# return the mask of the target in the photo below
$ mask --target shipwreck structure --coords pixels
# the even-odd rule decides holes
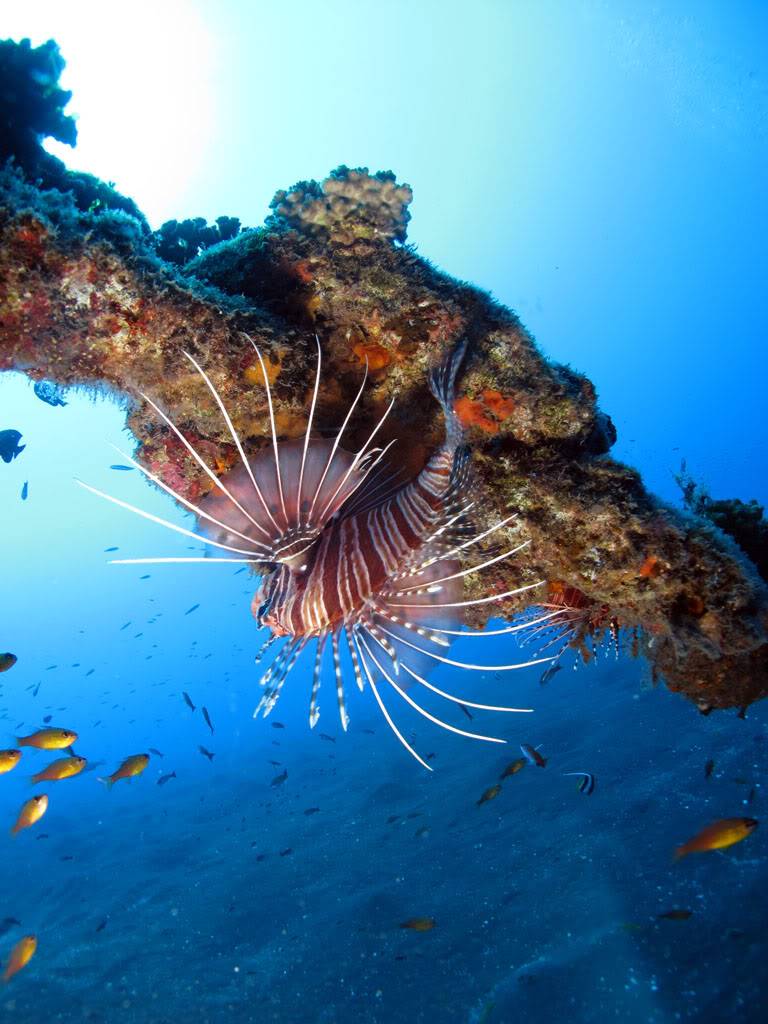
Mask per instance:
[[[70,96],[56,86],[62,63],[56,46],[0,43],[0,102],[3,106],[0,184],[0,370],[15,370],[62,385],[107,385],[128,397],[138,460],[192,502],[212,487],[184,447],[138,394],[145,391],[222,474],[238,456],[225,425],[183,352],[188,351],[205,367],[232,415],[235,427],[251,448],[268,443],[269,429],[262,376],[248,336],[265,352],[280,437],[302,437],[315,372],[315,333],[323,346],[324,368],[316,415],[317,427],[338,428],[368,364],[369,382],[350,428],[349,444],[362,439],[394,395],[396,403],[382,440],[400,437],[399,462],[415,473],[440,438],[441,416],[427,389],[427,371],[463,336],[471,341],[455,407],[472,445],[482,513],[489,523],[517,510],[519,527],[532,542],[524,560],[485,574],[468,596],[504,592],[538,578],[549,582],[537,600],[561,608],[570,641],[588,658],[593,641],[618,633],[651,662],[655,674],[704,710],[745,706],[768,693],[768,591],[753,562],[708,517],[664,506],[646,491],[638,474],[608,455],[616,434],[587,377],[545,359],[515,315],[481,291],[440,272],[405,243],[411,190],[391,173],[341,167],[322,182],[303,182],[277,194],[265,225],[245,230],[232,218],[167,225],[153,233],[134,203],[94,177],[69,172],[39,144],[46,134],[74,144],[74,124],[62,111]],[[509,617],[523,609],[512,600],[477,610]]]

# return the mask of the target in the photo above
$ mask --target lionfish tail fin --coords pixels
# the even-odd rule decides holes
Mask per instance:
[[[468,338],[464,338],[456,346],[446,359],[430,373],[429,384],[431,392],[442,408],[445,419],[446,429],[446,442],[452,447],[457,447],[461,442],[463,435],[462,427],[454,409],[456,379],[468,347]]]

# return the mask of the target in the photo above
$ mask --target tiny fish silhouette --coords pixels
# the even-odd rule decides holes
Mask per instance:
[[[158,749],[151,747],[149,747],[149,752],[157,756],[162,758],[164,756]]]
[[[22,487],[21,492],[21,500],[26,501],[28,497],[29,489],[28,481],[25,481]]]
[[[158,778],[157,783],[158,786],[162,786],[172,779],[177,778],[175,771],[173,771]]]
[[[277,776],[272,780],[271,785],[273,787],[281,785],[287,780],[288,776],[287,768],[282,773]]]
[[[715,766],[715,762],[713,759],[709,759],[706,763],[704,769],[704,775],[705,779],[709,779],[713,772]]]
[[[658,919],[675,920],[687,920],[692,916],[693,911],[686,909],[673,909],[656,915]]]
[[[202,712],[203,716],[212,734],[215,732],[209,713],[206,707],[202,706]]]
[[[200,745],[198,747],[199,752],[204,756],[210,761],[212,762],[215,756],[215,753],[208,751],[204,746]]]
[[[194,611],[200,607],[200,606],[199,602],[190,607],[184,614],[187,615],[191,614]]]
[[[192,701],[190,697],[186,691],[182,691],[182,695],[185,702],[192,712],[196,711],[196,707]]]
[[[540,685],[545,685],[560,671],[562,666],[558,663],[549,666],[542,674],[539,681]]]
[[[116,471],[132,471],[133,467],[121,464],[112,464],[109,468]]]

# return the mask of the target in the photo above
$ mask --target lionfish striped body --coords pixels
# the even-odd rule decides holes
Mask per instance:
[[[299,575],[286,567],[282,574],[280,600],[260,620],[277,634],[314,636],[334,629],[356,617],[385,588],[388,581],[399,573],[413,553],[420,550],[442,516],[450,484],[453,452],[441,450],[414,482],[398,491],[393,497],[370,509],[334,519],[323,532],[308,558],[307,569]]]
[[[392,405],[377,424],[362,449],[353,456],[339,444],[365,384],[365,378],[334,442],[311,437],[320,379],[321,353],[318,339],[318,367],[305,440],[278,442],[267,373],[259,350],[272,428],[272,446],[248,457],[222,401],[202,367],[187,356],[204,379],[222,413],[240,455],[240,464],[219,480],[164,412],[144,396],[218,487],[196,507],[128,456],[130,463],[197,515],[201,533],[191,532],[89,487],[94,492],[153,521],[244,558],[210,558],[211,562],[244,561],[262,569],[263,581],[251,604],[257,623],[271,632],[265,648],[281,638],[285,642],[260,681],[265,690],[253,716],[272,711],[289,674],[308,642],[317,641],[309,710],[311,727],[319,718],[318,695],[325,644],[330,636],[340,719],[343,729],[348,728],[340,641],[344,639],[359,690],[369,684],[383,715],[399,740],[424,767],[430,768],[398,730],[378,690],[384,683],[424,717],[454,733],[492,742],[504,741],[460,729],[437,718],[415,701],[406,688],[417,684],[452,702],[484,710],[513,712],[530,710],[479,704],[440,690],[423,677],[436,662],[470,670],[507,670],[539,663],[540,659],[512,665],[474,665],[452,660],[443,653],[455,636],[478,637],[514,633],[546,621],[551,612],[526,623],[484,633],[466,631],[460,628],[462,607],[499,600],[539,584],[471,601],[462,601],[462,578],[519,552],[525,542],[470,569],[460,570],[458,555],[510,521],[513,515],[469,539],[469,456],[453,406],[455,380],[466,349],[463,343],[430,379],[431,390],[445,413],[446,439],[414,480],[399,486],[382,477],[387,450],[370,447]],[[130,563],[203,561],[195,558],[116,560]]]

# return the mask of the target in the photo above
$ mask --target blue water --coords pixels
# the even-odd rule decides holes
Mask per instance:
[[[709,1022],[763,1020],[768,998],[765,937],[768,827],[728,851],[672,863],[673,848],[716,817],[763,814],[768,747],[767,707],[701,717],[690,703],[650,683],[645,665],[605,649],[595,664],[564,669],[542,688],[539,669],[470,678],[443,667],[431,678],[470,699],[535,707],[534,715],[450,720],[508,738],[506,749],[450,737],[400,706],[397,719],[436,771],[425,773],[392,737],[369,692],[349,694],[350,730],[340,729],[330,677],[324,679],[319,726],[306,727],[311,654],[298,664],[272,717],[251,719],[260,694],[254,654],[262,641],[249,611],[253,586],[229,566],[111,566],[110,557],[192,555],[199,546],[80,490],[75,477],[191,529],[191,519],[134,473],[108,469],[133,450],[119,396],[71,391],[62,409],[40,403],[24,376],[0,375],[0,429],[19,428],[28,448],[0,473],[2,592],[0,646],[20,659],[0,680],[0,747],[49,716],[80,734],[76,750],[101,768],[47,787],[51,808],[36,827],[0,842],[0,958],[27,931],[39,936],[37,956],[0,994],[0,1011],[13,1021],[327,1024],[408,1022]],[[655,11],[630,3],[334,3],[293,5],[175,4],[153,26],[150,5],[135,4],[135,45],[113,54],[115,80],[103,70],[103,33],[86,6],[9,5],[6,34],[57,38],[77,80],[82,148],[68,161],[118,182],[152,219],[226,213],[258,225],[274,190],[345,163],[389,167],[416,189],[409,238],[446,271],[488,288],[520,313],[546,353],[589,375],[620,432],[614,454],[638,467],[655,493],[677,502],[673,476],[682,458],[715,496],[767,500],[761,343],[768,327],[766,68],[768,23],[764,4],[683,4]],[[27,750],[17,770],[0,778],[0,821],[11,825],[47,755]],[[542,744],[549,763],[507,778],[497,799],[476,805],[522,743]],[[141,778],[106,791],[95,778],[150,746],[160,751]],[[458,659],[515,660],[509,643],[464,640],[453,648]],[[145,73],[174,111],[162,114],[135,68],[146,35]],[[563,771],[594,772],[596,793],[585,797]],[[185,105],[183,86],[197,65],[199,110]],[[414,916],[435,918],[430,932],[398,927]],[[162,148],[176,131],[189,147],[179,158]],[[130,104],[142,114],[142,135],[130,133]],[[671,908],[692,910],[688,920],[658,919]],[[193,51],[179,43],[185,25],[195,29]]]

